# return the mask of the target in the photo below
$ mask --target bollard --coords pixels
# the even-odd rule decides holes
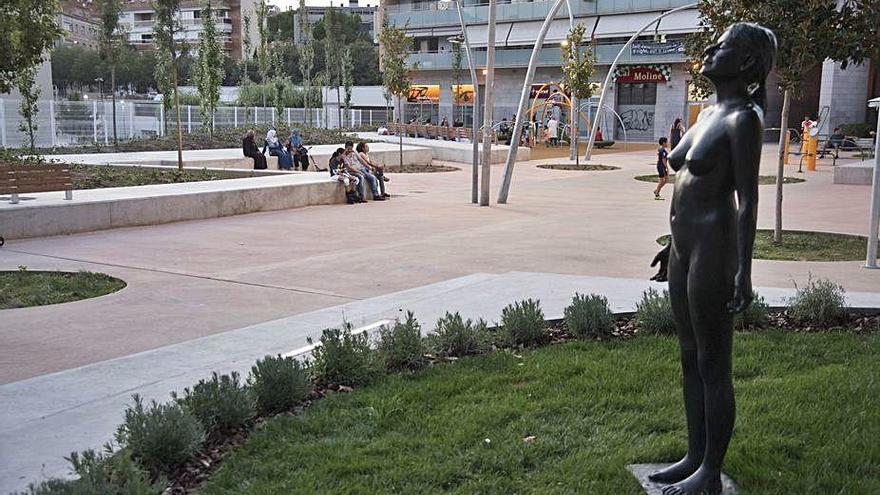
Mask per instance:
[[[790,134],[787,130],[782,130],[785,132],[784,149],[784,154],[783,161],[784,165],[789,165],[789,158],[790,138]]]
[[[806,153],[804,161],[806,165],[806,169],[809,171],[816,171],[816,157],[817,151],[818,141],[817,137],[813,136],[808,139],[805,146],[806,148]]]

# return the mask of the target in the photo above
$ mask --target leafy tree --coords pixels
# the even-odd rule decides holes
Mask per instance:
[[[154,36],[159,54],[156,73],[157,82],[167,77],[168,72],[172,73],[167,85],[163,83],[164,88],[163,93],[166,109],[170,106],[168,102],[168,88],[174,93],[174,105],[176,109],[178,152],[178,169],[183,170],[182,149],[182,133],[181,124],[177,66],[180,53],[175,37],[182,29],[177,19],[180,8],[180,0],[154,0],[153,7],[156,13],[156,21],[154,29]]]
[[[345,95],[344,102],[346,113],[351,120],[351,109],[352,89],[354,81],[353,76],[353,68],[352,55],[350,47],[346,46],[343,53],[342,66],[342,83]]]
[[[261,82],[267,82],[269,78],[270,64],[268,49],[268,36],[266,24],[266,20],[268,9],[264,0],[259,0],[256,6],[255,11],[258,37],[257,41],[256,60]]]
[[[402,99],[407,93],[412,81],[411,71],[415,69],[407,64],[406,58],[410,51],[413,44],[411,39],[406,36],[406,25],[402,28],[385,24],[382,28],[380,39],[382,50],[381,68],[383,72],[383,84],[389,94],[397,97],[398,103],[398,114],[402,122],[403,112]],[[398,132],[399,138],[399,161],[401,168],[403,165],[402,134]]]
[[[463,61],[462,43],[452,43],[452,58],[451,62],[452,76],[452,84],[455,89],[453,97],[454,101],[458,99],[462,84],[462,59]],[[464,122],[464,105],[459,105],[461,109],[459,122]],[[453,121],[455,121],[455,117],[453,115]]]
[[[118,145],[116,114],[116,69],[122,43],[118,34],[118,22],[121,9],[120,0],[99,0],[98,5],[100,10],[101,24],[101,30],[99,42],[101,58],[110,65],[110,71],[112,106],[112,118],[114,146]]]
[[[200,99],[200,112],[203,128],[209,128],[212,135],[214,131],[213,115],[218,104],[220,93],[219,88],[224,79],[223,66],[223,55],[218,37],[213,11],[210,0],[206,0],[201,11],[202,27],[199,37],[198,62],[196,66],[195,79]]]
[[[267,18],[267,29],[270,41],[292,41],[294,36],[293,34],[294,10],[288,10]]]
[[[5,0],[0,3],[0,45],[4,54],[0,59],[0,93],[9,93],[13,86],[18,86],[19,73],[27,68],[39,65],[44,59],[43,55],[51,48],[57,38],[63,34],[63,30],[57,25],[56,18],[59,8],[56,0]]]
[[[306,110],[306,121],[311,125],[311,114],[310,110],[313,102],[311,98],[312,78],[312,71],[314,67],[315,53],[313,42],[311,26],[306,15],[306,10],[305,0],[300,0],[298,12],[304,13],[298,17],[299,27],[301,36],[297,48],[297,54],[299,58],[299,68],[302,75],[302,80],[306,96],[304,103],[304,107]]]
[[[784,170],[784,139],[787,126],[791,98],[801,95],[801,83],[807,73],[827,59],[839,61],[844,68],[850,62],[859,64],[876,55],[880,42],[879,30],[880,4],[877,0],[844,0],[838,8],[835,3],[824,0],[768,0],[760,3],[750,0],[701,0],[699,7],[703,29],[687,38],[685,44],[697,88],[705,95],[711,93],[712,87],[699,73],[703,53],[729,25],[742,20],[756,22],[772,30],[777,36],[778,48],[776,68],[780,88],[783,92],[777,174],[775,242],[782,242],[782,189]]]
[[[581,23],[572,28],[566,38],[567,43],[561,45],[562,73],[563,71],[562,83],[571,94],[573,102],[591,98],[593,87],[590,83],[590,79],[594,73],[596,61],[592,44],[584,53],[580,48],[584,41],[585,26]],[[572,128],[571,132],[575,151],[576,164],[579,164],[578,141],[579,136],[578,125],[579,120],[578,109],[573,104],[571,109],[572,115]]]
[[[272,103],[275,109],[275,118],[276,126],[282,124],[282,117],[285,107],[284,96],[285,88],[291,87],[290,78],[283,72],[282,49],[283,42],[276,42],[271,45],[270,65],[272,93]]]
[[[239,96],[249,92],[251,85],[251,80],[249,72],[249,61],[253,54],[253,42],[250,36],[251,15],[244,11],[242,15],[243,25],[242,40],[243,50],[241,60],[241,77],[239,81]],[[245,106],[245,122],[249,121],[249,107]]]
[[[36,154],[35,137],[34,135],[38,127],[36,119],[38,111],[37,101],[41,92],[39,87],[35,83],[37,68],[36,64],[22,69],[17,74],[15,80],[15,87],[21,95],[21,100],[19,113],[23,119],[19,124],[19,130],[26,134],[28,140],[24,143],[29,147],[31,154]]]

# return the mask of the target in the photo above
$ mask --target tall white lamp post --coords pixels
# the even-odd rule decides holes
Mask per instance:
[[[878,116],[877,131],[875,135],[874,162],[872,186],[871,187],[871,207],[866,262],[866,268],[878,268],[877,264],[878,248],[878,235],[880,235],[880,98],[875,98],[868,101],[868,107],[878,109]]]

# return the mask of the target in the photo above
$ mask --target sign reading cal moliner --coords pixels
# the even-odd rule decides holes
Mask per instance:
[[[622,83],[654,83],[665,82],[668,80],[665,74],[654,68],[650,67],[632,67],[625,73],[619,74],[617,77],[617,82]]]

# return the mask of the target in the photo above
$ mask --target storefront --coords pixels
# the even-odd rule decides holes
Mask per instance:
[[[615,72],[617,96],[616,110],[619,115],[626,133],[626,138],[630,141],[653,141],[655,137],[655,121],[658,99],[658,84],[668,82],[672,69],[667,65],[619,66]],[[624,134],[619,131],[621,139]]]
[[[411,122],[439,124],[439,117],[440,85],[412,85],[409,89],[405,106],[404,121]]]
[[[452,118],[449,125],[468,127],[472,127],[473,123],[474,107],[474,88],[472,84],[466,85],[452,85],[451,89],[453,97],[453,103]]]

